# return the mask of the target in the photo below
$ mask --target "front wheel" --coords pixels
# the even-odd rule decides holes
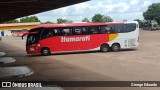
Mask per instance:
[[[113,52],[118,52],[120,49],[120,45],[118,44],[113,44],[112,47],[111,47]]]
[[[46,56],[51,54],[50,51],[50,49],[48,48],[42,48],[41,53],[42,55]]]
[[[108,44],[105,44],[101,45],[100,49],[102,52],[106,52],[109,51],[109,45]]]

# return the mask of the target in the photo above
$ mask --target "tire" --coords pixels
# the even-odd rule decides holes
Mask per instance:
[[[120,45],[118,44],[113,44],[111,48],[113,52],[118,52],[120,49]]]
[[[42,55],[46,56],[51,54],[50,49],[48,48],[42,48],[41,53]]]
[[[101,44],[100,51],[105,52],[109,51],[109,45],[107,44],[103,44],[102,46]]]

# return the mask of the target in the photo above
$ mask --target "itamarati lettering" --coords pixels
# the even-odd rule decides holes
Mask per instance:
[[[89,36],[85,36],[81,37],[83,36],[79,37],[81,36],[77,37],[67,37],[69,38],[65,37],[61,37],[61,42],[75,42],[86,41],[90,41],[90,36],[88,35]]]

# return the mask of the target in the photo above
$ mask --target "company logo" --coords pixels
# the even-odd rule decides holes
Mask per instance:
[[[11,87],[11,82],[2,82],[2,87]]]
[[[80,37],[67,37],[69,38],[65,37],[61,37],[61,42],[75,42],[86,41],[90,41],[90,36],[88,35],[86,36],[81,37],[83,36]]]

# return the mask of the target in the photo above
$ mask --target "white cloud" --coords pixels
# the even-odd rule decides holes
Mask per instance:
[[[107,1],[110,5],[112,2],[112,0],[107,0]]]
[[[149,0],[144,0],[143,6],[145,7],[150,5],[151,3],[151,1]]]
[[[58,18],[64,17],[66,19],[72,20],[76,22],[82,21],[81,20],[85,17],[87,17],[89,20],[95,14],[99,13],[111,16],[114,20],[115,21],[122,21],[123,19],[132,20],[136,19],[138,18],[143,19],[142,12],[144,12],[150,4],[152,4],[151,0],[130,0],[132,1],[124,0],[115,0],[117,1],[109,0],[91,0],[91,1],[78,4],[62,8],[46,12],[47,13],[43,13],[36,15],[43,21],[47,20],[54,21]]]
[[[125,4],[127,3],[120,2],[118,5],[118,8],[122,7],[122,9],[118,11],[122,13],[123,12],[127,11],[129,9],[129,5]]]
[[[140,10],[143,12],[147,10],[149,5],[151,5],[153,3],[149,0],[143,0],[141,7],[140,5]]]
[[[138,2],[138,0],[131,0],[131,5],[136,5]]]

